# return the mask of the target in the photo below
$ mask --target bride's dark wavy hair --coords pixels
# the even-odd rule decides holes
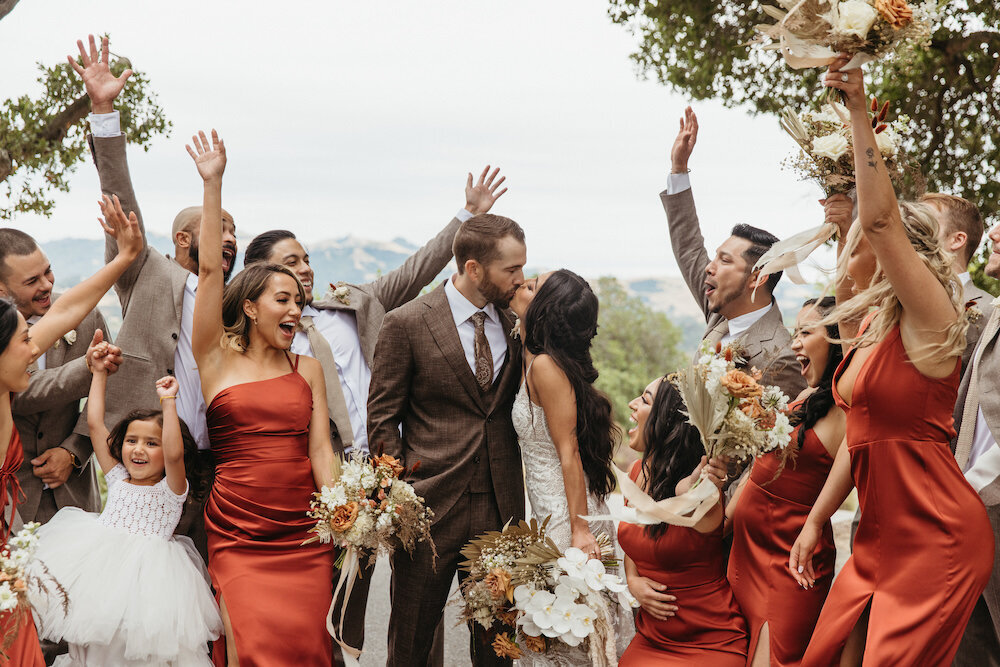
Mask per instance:
[[[653,500],[658,501],[674,496],[677,484],[692,473],[705,452],[698,430],[689,423],[684,413],[686,409],[679,391],[665,376],[658,385],[643,432],[645,447],[641,462],[641,469],[647,482],[646,487],[647,493]],[[653,539],[659,538],[666,531],[667,523],[645,526],[646,535]]]
[[[525,348],[533,354],[548,354],[566,375],[575,394],[576,406],[576,435],[583,469],[590,492],[602,498],[613,490],[616,481],[611,469],[614,448],[621,432],[612,418],[612,407],[608,398],[594,387],[598,374],[591,357],[591,343],[597,332],[599,301],[589,285],[582,277],[564,268],[551,274],[537,291],[525,314]]]

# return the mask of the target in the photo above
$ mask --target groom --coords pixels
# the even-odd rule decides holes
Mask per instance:
[[[386,314],[375,350],[368,406],[369,447],[374,454],[380,450],[418,468],[408,479],[434,514],[431,532],[437,552],[436,562],[428,543],[419,543],[411,556],[401,551],[393,556],[388,666],[427,665],[433,639],[465,544],[483,532],[500,529],[507,520],[524,518],[524,492],[517,438],[511,422],[511,408],[520,375],[520,344],[509,335],[515,323],[506,308],[523,279],[526,250],[522,228],[510,218],[482,213],[463,223],[453,241],[458,273],[434,290]],[[497,657],[480,626],[470,622],[472,660],[475,665],[511,664]]]

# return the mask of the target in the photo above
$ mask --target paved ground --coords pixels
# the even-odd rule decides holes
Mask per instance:
[[[377,563],[371,586],[366,619],[366,645],[361,660],[362,667],[382,667],[386,662],[386,643],[389,608],[389,590],[390,570],[387,559],[381,558]],[[445,665],[449,667],[471,665],[468,655],[468,632],[464,624],[459,623],[456,605],[449,605],[445,611]],[[833,518],[835,540],[838,548],[837,571],[839,571],[849,554],[850,523],[854,514],[853,510],[839,510]],[[615,494],[609,498],[609,502],[620,501],[621,495]],[[453,585],[452,598],[458,593]]]

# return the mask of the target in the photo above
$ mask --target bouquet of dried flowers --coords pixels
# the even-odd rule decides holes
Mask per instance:
[[[778,0],[780,7],[762,5],[762,10],[777,22],[757,26],[761,41],[774,40],[766,45],[765,49],[779,50],[786,61],[793,68],[821,67],[832,63],[840,52],[845,52],[854,56],[845,68],[852,68],[895,52],[905,43],[918,46],[928,43],[931,35],[931,23],[937,13],[937,2],[932,0],[911,4],[905,0]]]
[[[65,590],[57,583],[42,562],[33,559],[38,543],[37,531],[40,526],[39,522],[29,522],[19,532],[9,538],[8,542],[0,550],[0,611],[10,615],[8,620],[4,625],[6,631],[0,639],[0,649],[3,653],[14,643],[24,615],[30,611],[31,607],[28,595],[29,584],[45,594],[55,594],[60,601],[64,612],[68,609],[69,602]]]
[[[463,619],[475,622],[494,633],[493,648],[498,656],[519,659],[525,650],[543,654],[556,648],[556,643],[576,647],[585,642],[591,665],[615,665],[615,638],[611,614],[615,605],[638,606],[620,577],[609,571],[618,568],[610,538],[603,533],[596,536],[602,551],[602,559],[590,559],[579,549],[572,547],[562,552],[545,532],[550,516],[540,524],[534,519],[504,526],[503,530],[488,532],[471,541],[461,552],[466,559],[460,566],[469,573],[462,587]]]

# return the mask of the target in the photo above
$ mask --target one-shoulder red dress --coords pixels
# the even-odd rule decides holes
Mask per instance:
[[[730,585],[749,626],[751,655],[753,654],[763,625],[768,623],[770,664],[774,666],[799,665],[832,583],[836,554],[831,523],[826,524],[813,558],[817,580],[814,588],[804,590],[788,572],[789,553],[829,474],[833,459],[812,428],[808,429],[802,446],[775,479],[780,466],[780,452],[774,451],[762,455],[755,460],[750,476],[737,501],[732,520],[733,542],[728,571]],[[792,447],[798,440],[798,426],[791,434]]]
[[[304,665],[330,665],[333,641],[326,628],[326,617],[332,598],[333,551],[330,544],[301,546],[314,522],[307,515],[312,494],[316,489],[308,453],[308,436],[312,410],[312,388],[294,368],[290,373],[276,378],[226,387],[211,402],[206,413],[211,445],[216,458],[216,477],[204,512],[209,552],[209,570],[218,599],[226,604],[241,667]],[[225,637],[214,643],[213,658],[216,665],[226,665]]]
[[[11,612],[0,613],[0,638],[6,637],[9,632],[16,631],[12,645],[6,648],[0,656],[0,665],[8,665],[22,667],[44,667],[45,663],[31,613],[29,612],[18,615]],[[19,497],[22,493],[16,474],[23,462],[23,448],[16,427],[13,427],[5,459],[0,467],[0,517],[9,503],[15,511]],[[9,536],[9,527],[3,526],[0,544],[5,544]]]
[[[952,375],[938,380],[924,376],[910,363],[897,326],[877,345],[857,374],[849,406],[837,393],[836,382],[855,354],[849,353],[833,378],[836,403],[847,411],[847,442],[861,513],[852,555],[834,583],[801,664],[822,667],[837,663],[848,636],[869,603],[870,613],[864,659],[866,665],[951,665],[971,613],[991,574],[994,556],[994,536],[983,503],[959,470],[948,444],[955,434],[952,417],[959,383],[959,360]]]
[[[677,614],[663,621],[656,619],[640,608],[635,613],[636,634],[619,661],[621,667],[705,665],[715,667],[745,667],[747,659],[747,640],[746,625],[734,598],[725,575],[722,526],[710,533],[701,533],[691,528],[669,525],[663,534],[654,540],[646,536],[645,526],[621,522],[618,529],[619,544],[636,566],[640,575],[668,586],[667,593],[676,596]],[[641,467],[637,461],[630,472],[630,478],[636,480]]]

